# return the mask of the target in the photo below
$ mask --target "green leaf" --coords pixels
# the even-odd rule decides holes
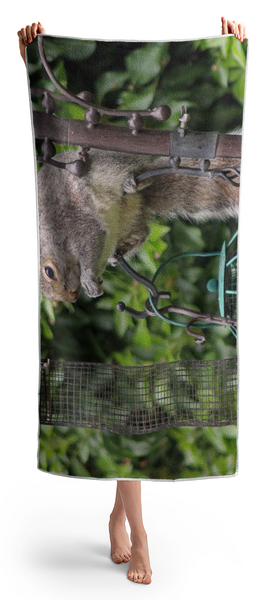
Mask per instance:
[[[41,296],[41,303],[42,309],[43,309],[51,324],[54,324],[55,320],[55,316],[54,311],[53,304],[51,300],[47,299],[43,296]]]
[[[96,93],[97,103],[101,104],[106,94],[111,91],[122,88],[124,84],[129,78],[128,73],[124,72],[114,71],[109,71],[102,74],[98,79],[96,85]]]
[[[122,352],[114,352],[113,354],[113,358],[115,363],[123,366],[127,366],[131,367],[135,363],[134,358],[129,348],[125,348]]]
[[[235,425],[230,425],[222,427],[222,429],[223,433],[226,438],[236,439],[237,437],[237,426]]]
[[[244,84],[245,86],[244,78],[240,78],[232,87],[232,91],[234,95],[241,104],[243,104],[244,100]]]
[[[127,71],[134,86],[145,85],[158,76],[168,61],[168,50],[169,42],[160,42],[156,43],[152,42],[146,44],[141,48],[135,50],[127,56],[125,62]]]
[[[149,348],[151,345],[151,338],[150,333],[148,329],[146,320],[142,319],[141,319],[135,329],[134,342],[136,344],[141,348]]]
[[[195,96],[198,101],[202,104],[202,109],[206,109],[210,107],[219,97],[221,88],[220,88],[214,83],[204,82],[199,85],[195,87]]]
[[[70,468],[72,475],[83,477],[89,477],[90,475],[89,471],[88,471],[80,461],[77,457],[73,458],[70,464]]]
[[[67,87],[67,74],[65,69],[63,60],[60,60],[55,66],[52,70],[55,77],[62,86]]]
[[[229,84],[235,83],[236,82],[240,79],[243,79],[244,82],[244,73],[241,68],[242,67],[235,66],[237,67],[230,68],[229,71]]]
[[[130,451],[132,455],[132,457],[136,456],[140,457],[141,456],[145,456],[149,453],[149,449],[150,449],[149,443],[142,441],[138,441],[136,435],[136,439],[126,439],[126,446]]]
[[[85,109],[79,106],[75,103],[65,102],[58,102],[57,107],[56,113],[58,117],[69,118],[81,120],[84,120],[85,116]],[[62,147],[61,151],[63,152],[64,151],[64,147]]]
[[[170,227],[168,226],[162,225],[159,223],[153,223],[151,226],[151,230],[149,236],[149,243],[155,243],[157,240],[161,239],[164,235],[170,231]],[[167,246],[167,244],[164,245]]]
[[[231,52],[233,58],[236,62],[238,64],[243,68],[241,69],[245,69],[246,65],[246,58],[244,50],[244,47],[241,42],[239,42],[234,36],[232,39],[231,37],[230,54]]]
[[[212,67],[213,76],[217,83],[221,85],[221,86],[225,88],[228,86],[229,76],[229,69],[227,65],[223,63],[223,60],[222,62]]]
[[[202,79],[204,74],[204,65],[199,62],[190,65],[186,64],[177,65],[171,69],[167,69],[162,78],[162,92],[167,89],[169,94],[175,92],[174,98],[177,102],[177,92],[183,97],[185,91],[193,85],[198,79]]]
[[[41,449],[40,448],[39,457],[39,468],[43,470],[47,470],[47,464],[46,453],[45,451],[41,451]]]
[[[228,39],[230,39],[223,36],[219,36],[221,37],[214,37],[206,39],[197,40],[193,43],[195,48],[200,48],[204,50],[215,48],[220,48],[222,52],[223,56],[225,56],[227,51],[228,45]]]
[[[153,101],[156,88],[156,82],[144,88],[139,91],[135,91],[127,90],[123,91],[120,97],[120,103],[119,108],[125,110],[145,110],[149,109]]]
[[[128,327],[132,326],[132,319],[129,315],[124,312],[120,312],[116,310],[114,314],[114,318],[115,328],[117,332],[121,339],[124,336],[128,328]],[[127,304],[127,302],[124,303]]]
[[[62,57],[75,61],[79,61],[84,60],[94,53],[96,46],[96,42],[88,40],[82,40],[67,38],[54,38],[47,35],[44,39],[44,46],[46,58],[52,60]]]
[[[50,340],[54,337],[52,332],[48,324],[45,319],[41,316],[41,334],[45,339]]]

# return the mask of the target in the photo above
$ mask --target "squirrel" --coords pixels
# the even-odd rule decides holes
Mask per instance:
[[[107,264],[116,265],[118,257],[134,255],[149,235],[149,223],[159,215],[172,219],[180,217],[192,222],[200,222],[212,219],[224,220],[238,215],[239,189],[220,177],[208,178],[196,175],[173,174],[151,177],[137,185],[135,179],[137,175],[154,169],[169,166],[169,158],[159,158],[108,151],[90,149],[84,159],[88,161],[88,173],[82,177],[77,177],[68,171],[45,163],[38,174],[39,231],[40,245],[40,276],[41,290],[47,299],[76,302],[82,286],[88,296],[95,298],[102,295],[103,272]],[[79,158],[79,151],[71,150],[54,157],[61,162],[71,162]],[[211,168],[220,168],[224,166],[234,166],[234,159],[220,158],[211,160]],[[179,166],[198,167],[198,160],[182,158]]]

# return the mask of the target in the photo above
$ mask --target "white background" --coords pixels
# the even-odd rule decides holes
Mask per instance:
[[[119,598],[142,596],[160,599],[169,595],[187,599],[272,598],[271,568],[272,564],[272,400],[272,326],[270,316],[272,305],[272,170],[269,138],[272,133],[271,101],[272,51],[269,39],[271,18],[264,0],[257,5],[246,2],[160,2],[139,0],[135,2],[46,1],[42,2],[6,2],[1,17],[1,176],[1,333],[1,511],[2,531],[0,539],[3,595],[4,600],[27,598],[59,600],[77,598],[84,600],[97,594]],[[115,481],[82,480],[55,476],[39,472],[36,466],[38,418],[37,407],[38,373],[38,306],[36,216],[33,149],[26,72],[18,51],[17,29],[40,19],[49,34],[67,36],[108,39],[187,39],[220,35],[221,15],[246,23],[249,41],[247,83],[245,109],[240,219],[240,323],[239,332],[240,382],[239,471],[236,477],[179,482],[146,482],[142,483],[144,519],[149,538],[153,583],[149,586],[132,584],[126,577],[127,565],[116,565],[110,560],[108,542],[108,518],[114,499]]]

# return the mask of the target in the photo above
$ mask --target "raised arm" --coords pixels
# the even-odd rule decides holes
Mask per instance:
[[[42,34],[46,33],[45,29],[43,27],[40,22],[36,23],[32,23],[32,25],[28,25],[17,32],[17,33],[19,40],[19,50],[25,64],[26,64],[25,55],[25,48],[36,38],[37,34]]]

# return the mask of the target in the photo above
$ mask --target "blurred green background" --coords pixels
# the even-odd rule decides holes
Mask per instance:
[[[190,130],[227,132],[242,126],[243,101],[247,42],[241,43],[233,37],[222,37],[186,42],[136,43],[81,41],[45,36],[45,52],[55,76],[70,91],[76,94],[84,90],[91,91],[96,104],[113,108],[144,109],[168,103],[173,113],[165,124],[149,119],[144,122],[147,127],[174,129],[178,126],[182,103],[186,105],[190,114]],[[41,346],[42,358],[58,359],[128,365],[143,365],[183,359],[197,359],[212,360],[236,356],[236,340],[227,328],[218,327],[206,331],[206,345],[197,347],[182,327],[173,326],[157,318],[137,321],[115,309],[119,300],[141,311],[147,297],[146,289],[135,282],[119,268],[107,267],[104,277],[104,295],[97,299],[88,298],[83,292],[75,305],[53,302],[41,297]],[[131,436],[81,428],[41,426],[39,467],[52,472],[81,476],[170,479],[232,474],[236,468],[236,426],[213,428],[180,427],[149,434]],[[238,226],[235,220],[224,223],[208,223],[198,226],[178,220],[172,222],[162,219],[151,225],[151,234],[135,258],[130,260],[131,266],[150,279],[162,261],[180,252],[199,252],[220,250],[224,240],[228,241]],[[189,258],[171,263],[158,280],[158,288],[171,291],[174,303],[194,309],[219,314],[217,293],[208,293],[206,282],[217,275],[218,259]],[[56,91],[41,67],[36,41],[27,48],[31,88],[42,87]],[[57,116],[83,119],[85,111],[73,104],[58,102]],[[126,126],[125,120],[102,117],[102,121]],[[41,111],[41,101],[35,95],[32,108]]]

